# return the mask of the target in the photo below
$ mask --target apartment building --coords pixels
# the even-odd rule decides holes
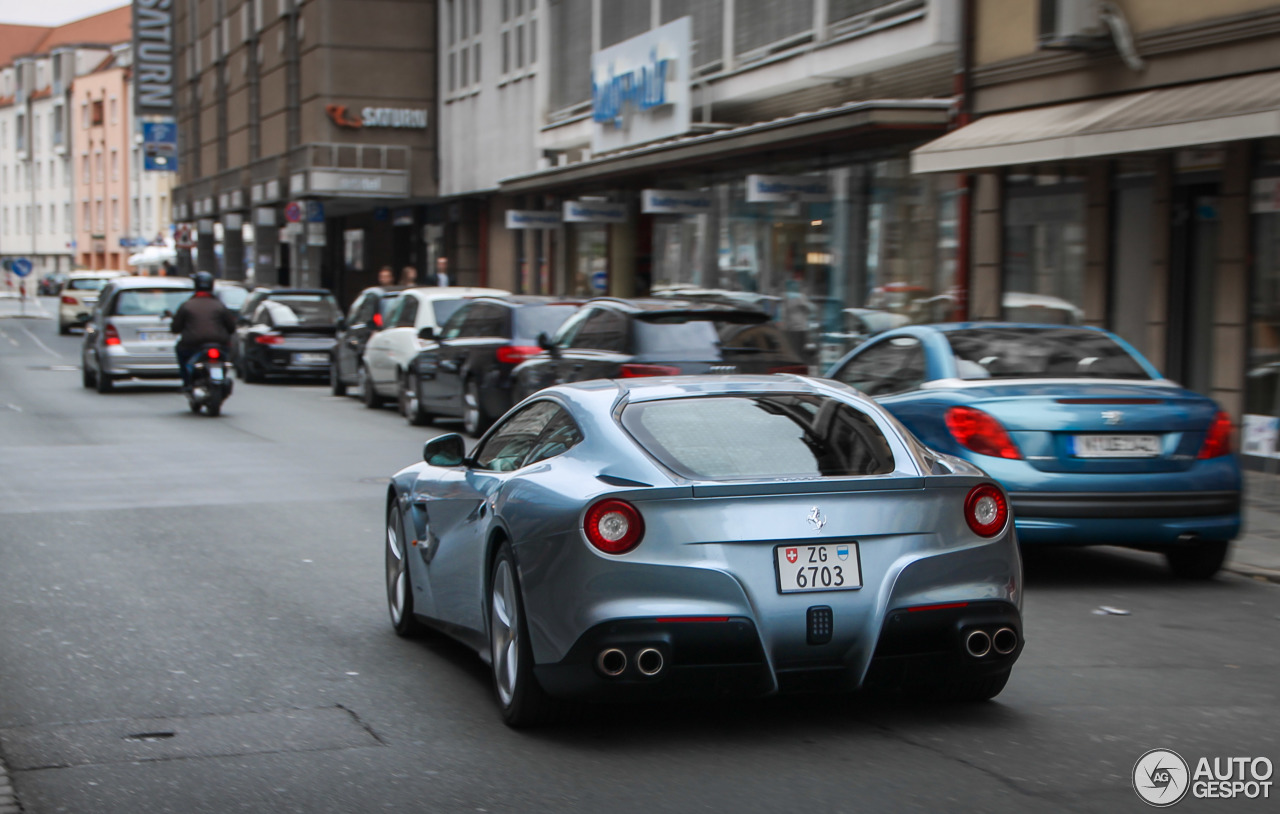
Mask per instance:
[[[128,42],[130,35],[130,9],[125,7],[56,27],[0,25],[0,258],[26,257],[32,261],[35,275],[54,270],[70,270],[81,259],[76,220],[79,214],[73,204],[73,132],[71,115],[74,80],[93,71],[111,56],[111,46]]]
[[[920,173],[962,174],[975,184],[971,315],[982,319],[1007,316],[1007,292],[1024,292],[1067,300],[1091,323],[1114,329],[1147,355],[1171,378],[1217,399],[1242,423],[1246,460],[1259,467],[1277,468],[1280,419],[1280,112],[1280,7],[1265,0],[1219,0],[1213,3],[1159,0],[1045,0],[974,0],[967,5],[973,37],[966,59],[964,114],[973,122],[916,151],[913,168]]]

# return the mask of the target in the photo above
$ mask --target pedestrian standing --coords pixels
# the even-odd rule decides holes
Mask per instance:
[[[380,268],[378,275],[378,286],[391,286],[395,284],[395,275],[392,266],[385,265]]]
[[[411,287],[417,285],[417,268],[411,265],[407,265],[403,267],[401,277],[401,285]]]
[[[443,287],[451,285],[448,270],[448,258],[444,257],[437,258],[437,266],[435,274],[435,285]]]

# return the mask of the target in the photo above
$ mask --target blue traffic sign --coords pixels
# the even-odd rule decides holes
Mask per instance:
[[[20,277],[26,277],[32,272],[32,264],[30,260],[26,258],[15,258],[12,263],[12,269],[13,273]]]
[[[593,291],[602,292],[607,289],[608,277],[607,272],[603,271],[596,271],[590,277],[590,284]]]

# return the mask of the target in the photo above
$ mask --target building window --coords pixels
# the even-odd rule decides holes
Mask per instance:
[[[91,120],[90,113],[90,106],[88,101],[84,101],[81,106],[82,116],[82,129],[89,129]]]
[[[505,0],[502,4],[502,59],[504,79],[522,77],[526,68],[532,68],[536,60],[536,2],[532,0]],[[643,8],[643,14],[647,17],[649,10],[649,3],[629,3],[621,6],[623,10]],[[565,14],[575,13],[566,9]],[[515,76],[507,76],[515,71]]]
[[[1004,240],[1003,319],[1027,322],[1081,321],[1084,302],[1085,252],[1085,199],[1083,179],[1052,174],[1037,174],[1033,172],[1007,175],[1005,185]],[[1025,302],[1032,301],[1024,295],[1031,295],[1037,307],[1027,307]]]
[[[95,231],[99,233],[105,232],[105,203],[101,200],[95,201],[95,220],[94,218]]]
[[[49,189],[56,189],[56,177],[57,161],[51,160],[49,164]]]
[[[90,157],[86,154],[82,156],[82,183],[87,184],[91,182],[90,165]]]
[[[33,172],[35,184],[34,185],[37,190],[42,189],[42,176],[43,166],[38,160],[34,165]]]
[[[592,0],[563,0],[548,22],[552,28],[550,39],[555,45],[549,56],[551,73],[549,84],[550,107],[553,112],[573,108],[591,101]]]
[[[111,227],[113,231],[119,231],[121,227],[120,224],[120,211],[119,200],[114,197],[111,201]]]
[[[82,218],[81,229],[85,231],[91,230],[91,207],[89,201],[82,202]]]
[[[49,231],[51,234],[57,232],[57,227],[56,204],[49,204]]]
[[[447,62],[448,90],[449,94],[474,92],[479,89],[482,73],[480,38],[482,18],[482,4],[477,0],[449,0],[445,5],[445,23],[447,30]]]
[[[110,120],[113,125],[118,123],[118,106],[116,97],[112,97],[110,100]]]
[[[104,165],[102,151],[97,151],[94,156],[95,164],[95,175],[96,181],[101,182],[105,181],[104,174]]]
[[[111,168],[111,177],[113,181],[119,181],[119,157],[118,150],[112,149],[110,154]]]
[[[72,232],[72,206],[69,202],[63,205],[63,228],[65,232]]]
[[[91,102],[91,111],[90,122],[93,127],[104,124],[104,104],[102,100],[95,100]]]

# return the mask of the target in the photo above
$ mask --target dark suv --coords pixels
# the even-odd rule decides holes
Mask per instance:
[[[371,335],[383,327],[393,304],[405,287],[401,286],[375,286],[364,289],[351,304],[347,316],[339,322],[336,345],[330,367],[330,384],[333,395],[340,396],[346,395],[348,387],[357,384],[357,377],[365,347]]]
[[[604,298],[591,300],[561,326],[553,338],[542,341],[545,351],[522,364],[514,373],[516,400],[543,388],[560,383],[593,379],[719,373],[769,374],[774,373],[808,373],[807,366],[764,311],[745,306],[655,298],[628,300]]]
[[[524,295],[507,297],[483,297],[471,300],[454,312],[437,333],[422,329],[435,342],[417,353],[401,394],[401,410],[411,424],[425,424],[435,416],[462,417],[466,433],[477,436],[513,405],[511,373],[517,365],[543,351],[536,341],[540,334],[551,334],[578,309],[582,302],[550,297]]]

